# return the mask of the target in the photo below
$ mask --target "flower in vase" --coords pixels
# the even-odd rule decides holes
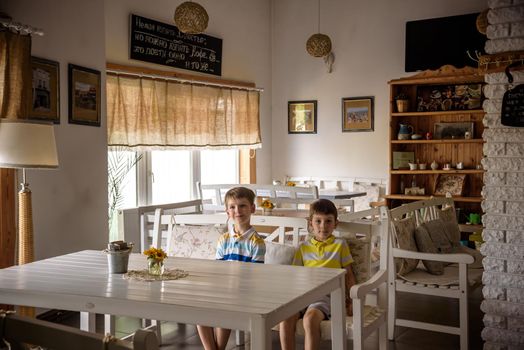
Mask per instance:
[[[276,206],[268,199],[264,200],[261,204],[261,207],[265,209],[272,209]]]
[[[154,275],[161,276],[164,272],[164,265],[163,261],[167,258],[167,254],[160,248],[152,248],[147,249],[143,254],[147,256],[148,268],[148,272],[150,275]]]

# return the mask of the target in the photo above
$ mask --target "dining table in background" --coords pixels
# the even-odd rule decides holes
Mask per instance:
[[[150,282],[124,279],[123,274],[109,274],[106,255],[103,251],[86,250],[0,270],[0,303],[77,311],[81,312],[81,329],[95,332],[95,314],[107,314],[237,329],[251,332],[251,349],[271,349],[271,328],[280,322],[326,294],[331,294],[332,319],[332,345],[334,349],[346,349],[345,310],[344,269],[311,268],[283,265],[252,264],[201,259],[170,257],[166,260],[166,268],[186,271],[189,275],[181,279]],[[129,269],[137,270],[146,269],[146,257],[139,254],[130,254]]]

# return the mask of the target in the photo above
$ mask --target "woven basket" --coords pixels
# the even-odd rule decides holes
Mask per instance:
[[[177,27],[181,32],[188,34],[198,34],[204,32],[208,25],[209,17],[205,9],[200,4],[193,2],[187,2],[183,3],[176,8],[174,16],[174,20]]]
[[[313,35],[307,40],[306,47],[307,52],[311,55],[315,57],[323,57],[329,54],[331,51],[332,46],[330,38],[324,34],[318,33]]]

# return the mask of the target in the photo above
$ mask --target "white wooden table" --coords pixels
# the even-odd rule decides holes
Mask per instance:
[[[166,268],[178,268],[188,272],[189,276],[179,280],[155,282],[131,281],[123,279],[122,274],[108,274],[106,254],[100,251],[82,251],[20,266],[16,266],[0,270],[0,303],[79,311],[88,316],[81,325],[84,330],[94,331],[94,317],[95,313],[119,315],[238,329],[251,332],[252,349],[271,349],[271,327],[295,313],[321,296],[331,293],[333,349],[346,349],[344,293],[344,269],[313,268],[218,261],[170,257],[166,261]],[[144,255],[131,254],[129,269],[143,269],[147,265]]]

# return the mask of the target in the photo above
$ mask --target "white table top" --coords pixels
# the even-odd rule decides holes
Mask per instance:
[[[333,199],[349,199],[364,196],[368,193],[364,192],[354,191],[330,190],[319,190],[319,198],[328,199],[332,200]]]
[[[253,319],[263,323],[262,329],[268,329],[318,298],[335,290],[344,282],[344,269],[309,268],[280,265],[268,265],[170,257],[166,261],[166,268],[179,268],[188,272],[189,276],[179,280],[152,282],[125,280],[121,274],[108,274],[106,254],[100,251],[83,251],[0,270],[0,303],[130,316],[253,331]],[[146,268],[146,257],[133,253],[130,257],[129,269],[137,270]]]

